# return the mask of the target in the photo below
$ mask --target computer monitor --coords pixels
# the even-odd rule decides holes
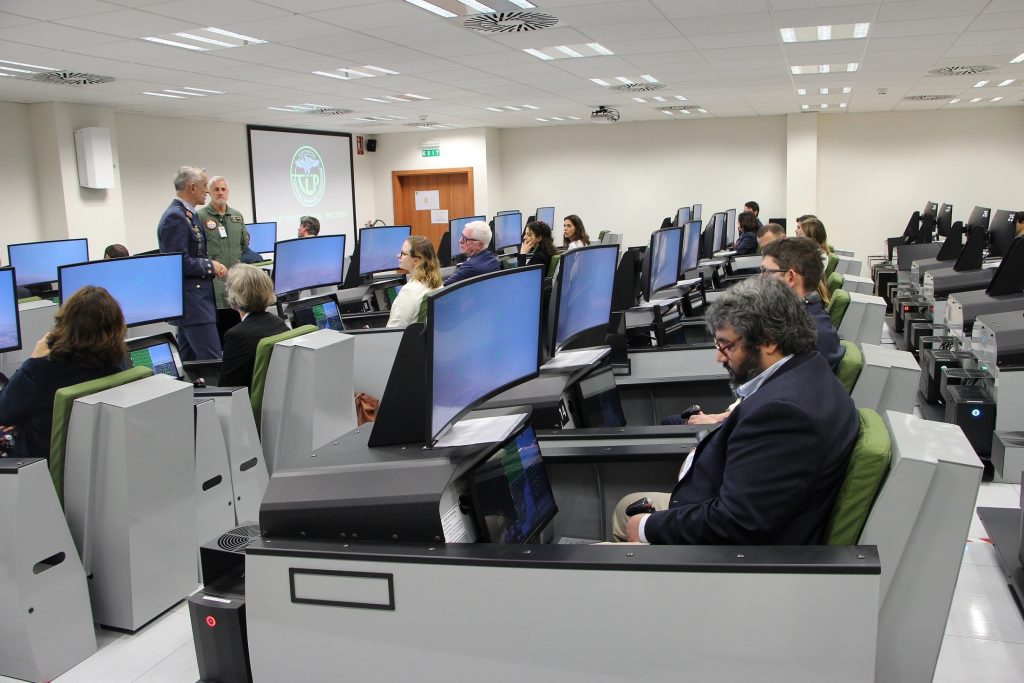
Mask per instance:
[[[181,318],[184,310],[183,255],[179,253],[170,253],[105,260],[62,266],[58,269],[59,293],[61,305],[84,286],[96,286],[105,288],[121,307],[126,325],[132,326]]]
[[[181,379],[185,376],[184,367],[178,353],[177,347],[170,333],[166,333],[127,341],[128,357],[128,363],[130,367],[146,366],[152,369],[155,374],[164,374],[176,379]]]
[[[535,216],[537,221],[544,222],[554,231],[555,211],[555,207],[541,207],[536,209]]]
[[[427,443],[433,445],[454,423],[484,400],[512,386],[538,375],[540,350],[542,265],[493,272],[448,286],[429,298],[426,332],[426,351]],[[467,370],[467,359],[477,359],[480,363]]]
[[[397,270],[399,254],[405,241],[411,234],[411,226],[382,226],[362,228],[359,233],[358,249],[359,253],[359,275],[364,276],[379,272]]]
[[[8,248],[9,264],[15,268],[17,285],[22,286],[55,282],[58,278],[58,268],[62,265],[85,262],[89,260],[87,239],[82,238],[17,244],[10,244]]]
[[[938,210],[938,214],[936,219],[937,231],[939,237],[944,238],[948,233],[952,224],[952,219],[953,205],[949,204],[943,203]]]
[[[700,259],[711,259],[717,249],[717,226],[716,215],[711,216],[707,222],[702,232],[700,240]]]
[[[1016,235],[1016,211],[997,210],[991,220],[989,231],[989,257],[1002,257],[1006,255],[1010,244]]]
[[[509,247],[517,247],[521,244],[523,227],[522,222],[522,216],[520,212],[516,211],[509,213],[501,213],[496,215],[494,219],[494,247],[496,251]]]
[[[715,228],[713,244],[715,252],[725,249],[726,229],[726,218],[727,216],[725,212],[719,212],[714,214],[712,218]]]
[[[643,297],[648,301],[652,300],[652,296],[657,292],[677,283],[680,268],[681,242],[683,228],[675,227],[654,231],[651,236],[647,252],[644,257],[644,272],[642,278]]]
[[[558,276],[558,295],[555,300],[554,325],[554,343],[551,348],[556,352],[582,334],[590,330],[607,328],[610,319],[612,292],[619,251],[618,245],[594,245],[565,252],[561,257]]]
[[[930,201],[926,201],[925,207],[921,213],[922,218],[926,216],[936,217],[939,207],[938,203]]]
[[[558,511],[546,472],[534,429],[528,425],[515,434],[492,455],[476,467],[469,475],[469,493],[480,531],[480,541],[493,543],[518,544],[533,542]]]
[[[275,294],[282,295],[316,287],[341,284],[343,277],[345,242],[345,235],[329,235],[280,241],[275,244],[274,270],[273,274]]]
[[[603,364],[577,382],[577,392],[578,410],[583,428],[613,428],[626,426],[626,421],[617,389],[611,364]]]
[[[680,275],[696,268],[700,257],[700,246],[701,224],[699,220],[695,220],[685,224],[684,229],[682,243],[682,252],[680,262]]]
[[[506,210],[499,211],[495,214],[497,215],[506,215],[516,213],[521,213],[519,209],[515,209],[511,210]]]
[[[291,320],[292,329],[305,325],[315,325],[320,329],[330,329],[343,332],[339,303],[337,297],[334,293],[326,295],[307,298],[293,304],[289,307],[288,314]]]
[[[691,215],[690,219],[693,221],[700,221],[702,218],[702,204],[694,204],[691,209]]]
[[[726,210],[725,215],[725,231],[722,248],[724,249],[735,243],[737,231],[737,212],[735,208]]]
[[[674,224],[670,227],[681,227],[691,220],[691,209],[687,206],[678,208]]]
[[[10,267],[2,267],[0,271],[0,353],[21,349],[20,321],[18,311],[14,269]]]
[[[487,222],[486,216],[473,216],[469,217],[462,217],[449,220],[450,250],[450,255],[452,260],[461,254],[460,238],[466,225],[472,222]]]
[[[978,226],[987,230],[990,222],[990,208],[975,206],[965,226],[965,227]]]
[[[263,254],[274,252],[274,245],[277,240],[277,222],[262,222],[260,223],[252,223],[245,226],[250,236],[249,247],[252,251]]]

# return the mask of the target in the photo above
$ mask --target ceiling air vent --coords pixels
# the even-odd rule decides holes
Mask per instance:
[[[69,85],[89,85],[113,82],[115,78],[110,76],[63,70],[36,73],[31,76],[32,80],[50,83]]]
[[[953,99],[956,95],[912,95],[910,96],[906,96],[902,99],[913,101],[940,101]]]
[[[317,106],[304,109],[297,113],[319,116],[329,116],[344,115],[353,113],[353,110],[322,106]]]
[[[666,88],[665,84],[659,83],[648,83],[634,83],[619,85],[612,88],[614,90],[630,92],[646,92],[658,90]]]
[[[514,11],[472,15],[463,20],[463,27],[476,31],[490,33],[506,33],[532,31],[548,28],[557,24],[559,20],[554,16],[538,12]]]
[[[656,108],[659,111],[686,112],[684,113],[699,113],[698,111],[701,107],[701,105],[692,104],[688,105],[669,105]]]
[[[403,125],[410,127],[414,127],[422,129],[445,129],[455,127],[451,124],[442,124],[434,122],[424,121],[419,121],[421,122],[404,124]]]
[[[996,66],[986,65],[962,65],[960,66],[953,66],[937,68],[928,70],[928,75],[947,76],[968,76],[988,72],[996,69]]]

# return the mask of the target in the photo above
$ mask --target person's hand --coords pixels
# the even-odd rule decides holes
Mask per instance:
[[[225,279],[229,269],[217,260],[211,260],[211,264],[213,265],[215,277],[219,279]]]
[[[49,333],[48,333],[38,340],[31,355],[31,358],[45,358],[49,356],[50,350],[48,344],[48,339]]]
[[[688,418],[687,424],[716,424],[725,420],[729,414],[728,412],[717,414],[707,414],[700,412]]]
[[[8,434],[6,433],[17,434],[18,432],[18,427],[15,425],[9,425],[5,426],[0,424],[0,433]]]
[[[626,542],[640,542],[639,529],[641,521],[650,515],[647,514],[638,514],[628,518],[626,533]]]

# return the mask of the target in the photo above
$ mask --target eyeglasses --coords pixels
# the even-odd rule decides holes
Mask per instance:
[[[460,242],[466,242],[475,241],[480,242],[481,240],[469,237],[468,237],[464,234],[460,236]]]
[[[400,259],[402,257],[408,256],[412,255],[408,252],[404,251],[400,251],[399,254]]]
[[[761,275],[764,275],[772,273],[786,273],[789,269],[784,268],[772,269],[766,268],[762,266],[759,269]]]
[[[725,343],[715,340],[715,346],[719,353],[724,355],[728,355],[732,348],[734,348],[742,339],[742,337],[739,337],[731,342]]]

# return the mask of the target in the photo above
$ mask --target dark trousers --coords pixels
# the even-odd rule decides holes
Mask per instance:
[[[217,326],[215,322],[194,325],[179,326],[177,336],[180,357],[182,361],[222,359],[222,349],[220,341],[217,335]]]

